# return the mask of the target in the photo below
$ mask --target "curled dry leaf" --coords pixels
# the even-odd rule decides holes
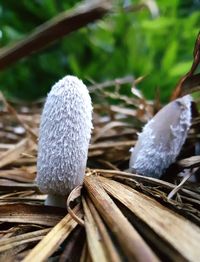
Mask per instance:
[[[84,226],[84,222],[81,218],[76,216],[76,215],[73,211],[70,206],[71,206],[71,203],[75,201],[75,200],[81,196],[81,192],[82,186],[78,186],[72,190],[67,199],[67,204],[66,202],[67,208],[67,209],[72,218],[76,221],[79,225]]]
[[[189,91],[200,85],[200,75],[199,73],[195,74],[195,72],[197,69],[199,65],[200,61],[200,33],[199,33],[196,40],[193,53],[193,62],[191,68],[188,73],[181,78],[174,91],[171,98],[173,100],[181,96],[182,95],[192,93]],[[198,88],[197,91],[199,90]]]

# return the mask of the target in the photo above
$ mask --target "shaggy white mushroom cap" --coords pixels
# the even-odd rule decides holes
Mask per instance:
[[[87,159],[89,143],[91,135],[92,123],[92,108],[91,99],[87,88],[80,79],[74,76],[66,76],[55,84],[48,95],[42,114],[39,133],[38,158],[37,163],[37,183],[41,191],[45,193],[62,195],[66,196],[75,187],[83,183]]]
[[[153,177],[159,178],[163,173],[176,159],[186,139],[188,131],[191,125],[191,105],[192,99],[190,95],[187,95],[183,97],[171,102],[161,109],[144,127],[142,133],[139,134],[138,140],[134,148],[131,149],[131,157],[129,165],[131,172],[136,172],[143,175]]]

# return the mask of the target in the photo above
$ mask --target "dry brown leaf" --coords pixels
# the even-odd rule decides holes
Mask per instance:
[[[99,232],[93,217],[84,198],[82,198],[83,207],[84,211],[84,217],[86,234],[87,238],[88,248],[89,248],[92,259],[94,262],[98,262],[100,261],[104,262],[108,261],[106,257],[106,256],[102,240]]]
[[[43,230],[38,230],[33,232],[22,234],[17,236],[11,237],[7,239],[1,239],[0,242],[0,252],[2,252],[24,244],[27,243],[38,241],[46,235],[50,230],[51,229],[41,229]]]
[[[49,258],[50,255],[54,253],[59,246],[67,237],[71,232],[77,225],[77,223],[73,220],[69,214],[67,214],[39,243],[36,247],[32,249],[30,253],[26,256],[23,262],[33,262],[37,261],[38,262],[43,261]],[[78,216],[81,214],[80,207],[75,207],[74,213],[75,212]]]
[[[31,183],[24,183],[16,182],[11,180],[5,179],[0,179],[0,189],[3,190],[13,189],[14,190],[19,189],[23,189],[27,188],[29,191],[29,189],[33,189],[38,190],[38,189],[36,185],[37,184]]]
[[[106,254],[108,261],[113,262],[120,262],[121,260],[121,259],[117,250],[112,240],[104,223],[90,199],[87,196],[86,201],[86,202],[95,221],[100,233],[101,233],[101,239],[102,243],[104,246]]]
[[[25,138],[19,142],[12,148],[8,150],[4,153],[0,155],[0,168],[1,168],[11,163],[15,160],[18,159],[21,155],[23,153],[31,149],[32,147],[31,141],[29,139]]]
[[[92,139],[92,143],[96,142],[99,138],[100,138],[106,133],[110,130],[117,127],[126,127],[131,125],[129,124],[117,121],[112,121],[114,122],[111,122],[107,124],[98,131]]]
[[[98,179],[106,190],[110,194],[120,201],[132,211],[135,215],[141,219],[150,227],[156,232],[156,234],[162,238],[181,254],[185,260],[190,261],[198,261],[200,254],[199,244],[200,240],[200,228],[194,224],[177,214],[171,211],[149,197],[142,194],[131,188],[114,181],[101,177],[98,178]]]
[[[5,178],[10,179],[15,181],[24,182],[34,182],[34,181],[36,174],[36,166],[31,166],[27,167],[24,167],[11,169],[5,170],[0,170],[0,178]]]
[[[65,210],[60,208],[54,207],[38,206],[22,204],[12,204],[8,205],[1,205],[0,208],[0,222],[24,223],[36,224],[40,225],[49,226],[53,226],[63,217],[66,212]]]
[[[193,88],[200,85],[200,74],[196,74],[195,76],[195,72],[200,62],[200,34],[199,32],[194,46],[193,57],[193,62],[191,68],[188,73],[181,78],[174,91],[171,98],[173,100],[182,95],[186,93],[190,93],[190,88]]]
[[[157,257],[134,228],[132,227],[130,223],[125,217],[120,210],[112,200],[107,194],[99,183],[98,179],[91,175],[87,175],[84,180],[84,184],[90,197],[103,218],[106,222],[110,229],[116,237],[119,242],[121,247],[126,255],[130,260],[145,261],[158,261]]]

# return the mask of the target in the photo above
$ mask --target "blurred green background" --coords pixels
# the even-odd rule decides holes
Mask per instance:
[[[99,21],[71,34],[39,52],[19,61],[0,72],[0,88],[8,98],[23,100],[34,100],[45,96],[52,85],[60,78],[67,74],[75,74],[89,84],[89,79],[100,82],[129,75],[139,76],[148,75],[139,87],[149,99],[155,98],[155,88],[160,88],[162,101],[166,101],[180,77],[189,70],[193,59],[192,54],[195,40],[200,28],[200,0],[173,0],[167,1],[159,0],[155,1],[159,11],[159,15],[153,14],[147,8],[136,12],[125,12],[123,7],[130,4],[137,5],[139,1],[129,1],[115,1],[115,11]],[[10,44],[24,37],[36,27],[63,11],[76,5],[79,1],[65,0],[22,0],[18,1],[7,0],[0,2],[0,48]]]

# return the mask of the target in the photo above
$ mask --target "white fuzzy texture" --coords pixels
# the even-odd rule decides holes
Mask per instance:
[[[64,196],[68,195],[73,188],[83,183],[87,159],[89,143],[91,135],[92,123],[92,108],[91,99],[86,86],[77,77],[71,76],[66,76],[55,84],[48,95],[42,114],[39,133],[38,158],[37,163],[37,183],[41,191],[49,194],[64,195]]]
[[[159,178],[169,166],[171,164],[175,161],[186,139],[188,131],[191,125],[191,104],[192,98],[188,95],[171,102],[161,109],[144,127],[142,132],[139,136],[138,140],[135,146],[132,150],[130,162],[130,170],[146,176]]]

